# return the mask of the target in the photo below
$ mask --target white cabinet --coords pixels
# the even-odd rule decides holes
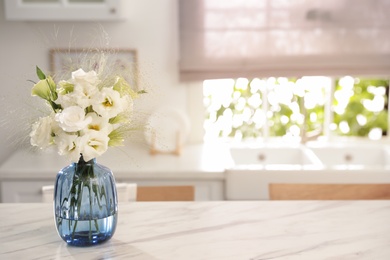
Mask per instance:
[[[5,0],[5,14],[7,20],[32,21],[110,21],[123,20],[121,4],[122,0]]]
[[[41,187],[47,185],[53,185],[53,180],[49,181],[5,181],[1,182],[1,202],[8,203],[23,203],[42,202],[42,194]]]
[[[24,180],[6,181],[1,181],[1,202],[6,203],[23,203],[42,202],[42,194],[41,187],[47,185],[53,185],[56,180],[31,181]],[[224,189],[224,185],[222,181],[201,181],[197,180],[185,181],[165,181],[161,180],[157,181],[143,180],[135,181],[131,181],[127,179],[117,179],[117,183],[124,182],[134,182],[141,186],[158,186],[193,185],[195,188],[195,200],[198,201],[219,200],[223,200]]]
[[[130,183],[132,182],[137,183],[138,186],[195,186],[195,201],[213,201],[224,200],[224,183],[222,180],[218,181],[208,180],[163,180],[153,180],[155,181],[147,180],[130,180],[120,179],[116,182],[126,182]]]
[[[127,150],[117,149],[113,149],[104,156],[98,159],[100,164],[108,166],[113,172],[117,183],[135,183],[140,186],[194,186],[195,190],[195,200],[199,201],[212,200],[225,200],[225,181],[224,168],[220,165],[224,161],[218,157],[221,153],[208,151],[201,145],[188,146],[183,149],[183,153],[179,156],[170,155],[152,156],[142,143],[138,147],[135,143]],[[31,152],[26,149],[22,149],[17,151],[0,166],[0,202],[34,202],[41,201],[42,194],[41,187],[47,185],[54,185],[56,177],[56,173],[68,163],[65,159],[56,153],[50,152]]]

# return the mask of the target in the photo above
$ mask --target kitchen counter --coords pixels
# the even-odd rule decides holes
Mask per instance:
[[[224,200],[225,167],[228,150],[222,146],[192,145],[185,145],[180,156],[169,154],[162,154],[150,155],[148,146],[140,143],[133,143],[123,147],[112,147],[102,156],[97,158],[97,162],[111,169],[117,182],[136,183],[140,186],[171,186],[190,185],[195,187],[195,200]],[[70,163],[66,158],[58,155],[56,151],[36,151],[26,149],[17,151],[0,166],[0,202],[40,202],[42,197],[42,186],[53,185],[58,171]]]
[[[184,147],[180,156],[169,154],[164,154],[150,155],[148,148],[145,144],[135,143],[127,146],[109,148],[107,152],[100,157],[97,158],[97,162],[110,168],[113,172],[116,178],[140,177],[147,178],[163,177],[168,179],[187,178],[192,178],[194,177],[208,179],[224,179],[225,162],[228,150],[220,146],[207,146],[202,144],[196,145],[188,145]],[[63,157],[58,155],[55,150],[40,151],[24,149],[16,151],[13,155],[0,166],[0,180],[14,179],[46,179],[55,176],[58,171],[70,163]]]
[[[140,202],[120,204],[117,229],[112,239],[98,246],[80,248],[68,246],[57,235],[53,219],[52,205],[43,203],[21,204],[17,203],[7,204],[0,204],[0,259],[184,259],[288,259],[292,260],[319,259],[385,259],[390,259],[390,201],[242,201],[238,202],[230,201],[216,202]]]

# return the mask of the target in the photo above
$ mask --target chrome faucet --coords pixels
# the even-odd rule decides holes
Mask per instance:
[[[304,118],[303,125],[302,125],[300,134],[301,138],[301,143],[304,144],[309,141],[316,140],[321,135],[323,131],[323,127],[322,126],[318,129],[311,131],[308,132],[307,129],[307,111],[304,105],[304,97],[302,100],[303,102],[301,103],[302,111]]]
[[[319,129],[314,130],[309,132],[306,132],[306,123],[301,129],[301,143],[304,144],[309,141],[310,141],[318,139],[319,135],[320,137],[322,133],[322,127]]]

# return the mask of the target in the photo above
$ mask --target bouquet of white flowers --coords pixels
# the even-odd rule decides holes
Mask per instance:
[[[65,155],[73,162],[77,162],[81,155],[88,161],[101,155],[111,146],[123,145],[125,134],[129,129],[131,116],[133,108],[133,99],[137,98],[139,93],[134,91],[126,80],[121,75],[112,75],[101,78],[99,74],[93,70],[86,72],[82,69],[71,72],[71,78],[67,80],[60,80],[57,84],[51,76],[46,76],[38,66],[36,70],[39,81],[32,87],[32,95],[44,99],[51,108],[52,112],[34,123],[30,135],[32,145],[42,149],[56,144],[59,155]]]

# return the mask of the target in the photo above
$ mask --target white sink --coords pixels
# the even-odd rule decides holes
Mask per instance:
[[[333,183],[337,184],[366,183],[390,183],[390,158],[389,147],[385,145],[343,144],[319,144],[293,147],[281,146],[272,147],[267,146],[251,148],[245,147],[231,148],[230,151],[232,166],[226,169],[226,199],[234,200],[269,199],[269,190],[270,184],[292,183],[305,184],[326,184]]]
[[[320,165],[321,163],[315,155],[310,150],[300,146],[298,147],[279,147],[265,146],[263,147],[238,147],[230,148],[230,153],[232,161],[232,167],[237,168],[256,168],[279,169],[296,169],[305,166],[309,166]]]
[[[344,146],[335,146],[313,147],[309,147],[313,152],[323,164],[325,166],[329,168],[340,169],[358,169],[379,168],[383,168],[389,165],[390,156],[387,148],[383,146],[363,145],[346,145]]]

